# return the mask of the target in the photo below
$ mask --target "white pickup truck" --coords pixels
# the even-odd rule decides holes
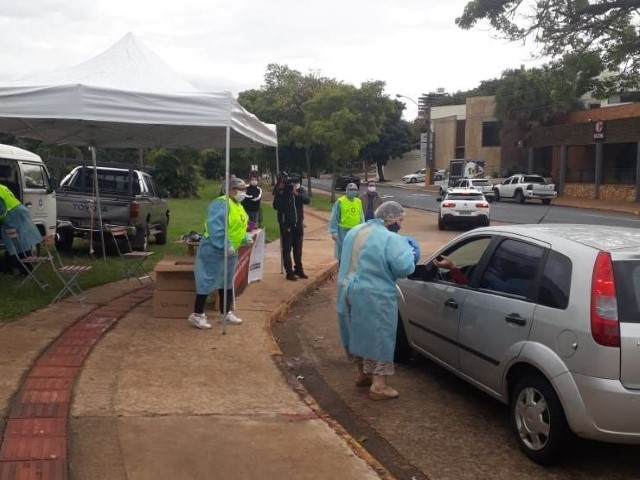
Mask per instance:
[[[505,199],[514,199],[519,203],[523,203],[529,199],[540,199],[544,205],[550,204],[551,200],[556,197],[555,185],[547,183],[544,177],[540,175],[535,175],[517,174],[508,178],[501,183],[494,186],[494,200],[499,201]]]

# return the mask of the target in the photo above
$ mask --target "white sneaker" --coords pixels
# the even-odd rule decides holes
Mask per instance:
[[[205,314],[199,314],[193,313],[189,315],[188,320],[191,324],[197,328],[202,329],[211,329],[212,327],[208,322]]]
[[[234,325],[238,325],[243,323],[243,320],[239,318],[231,311],[229,311],[226,316],[226,323]],[[223,323],[225,317],[221,315],[220,322],[221,323]]]

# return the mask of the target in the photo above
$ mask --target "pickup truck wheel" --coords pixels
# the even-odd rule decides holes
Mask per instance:
[[[146,225],[144,229],[138,229],[135,237],[131,239],[131,245],[133,250],[146,251],[148,250],[148,246],[149,238],[148,227],[147,229]]]
[[[500,193],[498,189],[494,189],[494,199],[496,202],[500,201]]]
[[[168,227],[166,223],[164,223],[159,226],[159,231],[155,236],[155,241],[156,245],[165,245],[167,242],[167,231]]]
[[[525,198],[523,193],[521,190],[517,190],[515,194],[515,199],[517,203],[524,204],[525,202]]]
[[[70,251],[72,248],[74,237],[72,231],[61,231],[56,233],[55,240],[55,245],[57,250],[65,252]]]
[[[542,199],[542,204],[547,205],[549,205],[551,203],[551,199]]]
[[[525,375],[518,381],[513,389],[510,401],[511,426],[521,449],[531,460],[542,465],[552,465],[559,460],[570,439],[570,432],[562,406],[553,388],[546,379],[539,375]]]

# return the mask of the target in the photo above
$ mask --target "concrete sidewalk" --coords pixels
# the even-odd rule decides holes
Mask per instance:
[[[282,361],[277,341],[272,337],[270,327],[300,297],[312,292],[315,286],[335,272],[332,241],[326,230],[326,215],[309,211],[305,218],[304,261],[309,280],[287,281],[280,272],[279,243],[268,245],[265,252],[266,273],[263,281],[250,285],[238,299],[236,311],[245,323],[240,326],[228,326],[224,337],[218,324],[209,332],[192,328],[185,319],[152,319],[152,287],[138,289],[133,281],[110,284],[89,291],[89,302],[85,307],[69,300],[37,312],[0,328],[0,415],[5,421],[0,460],[0,480],[65,478],[82,480],[245,479],[360,479],[391,478],[389,474],[307,396],[297,380],[277,367]],[[327,315],[333,315],[333,306],[327,306]]]

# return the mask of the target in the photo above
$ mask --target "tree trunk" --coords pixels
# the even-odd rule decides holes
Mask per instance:
[[[338,176],[337,170],[335,164],[336,163],[332,164],[332,176],[331,191],[331,195],[330,202],[333,203],[336,201],[336,197],[335,188]]]
[[[381,182],[386,182],[383,171],[383,166],[382,164],[378,162],[377,165],[378,177],[378,181]]]

